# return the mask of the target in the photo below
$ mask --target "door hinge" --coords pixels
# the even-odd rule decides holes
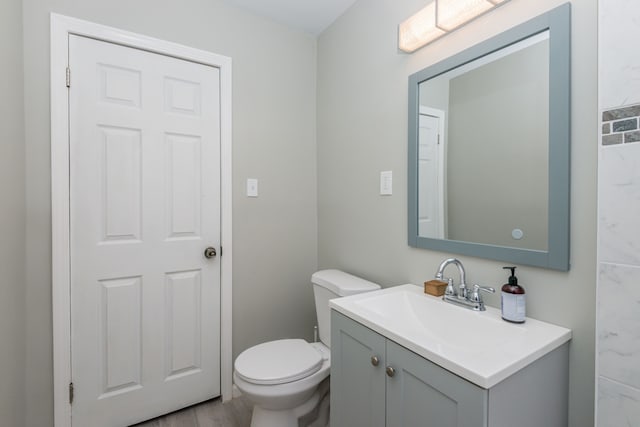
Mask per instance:
[[[440,134],[437,134],[437,145],[440,145]]]
[[[74,384],[71,382],[69,385],[69,402],[70,406],[73,402],[74,398]]]
[[[66,87],[70,88],[70,69],[68,66],[66,69]]]
[[[223,249],[221,245],[220,247],[220,255],[221,257],[223,253]]]

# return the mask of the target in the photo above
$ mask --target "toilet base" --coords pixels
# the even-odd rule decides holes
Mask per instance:
[[[266,409],[254,404],[251,422],[251,427],[325,427],[329,425],[329,379],[326,378],[308,400],[296,407],[291,409],[281,410]]]

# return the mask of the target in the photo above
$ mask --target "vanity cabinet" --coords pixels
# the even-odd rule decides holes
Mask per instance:
[[[428,427],[486,427],[487,391],[451,373],[339,313],[333,311],[332,318],[331,427],[346,427],[421,426]]]
[[[567,345],[562,346],[489,389],[485,389],[447,370],[332,309],[331,365],[331,427],[338,427],[541,427],[559,427],[567,425],[568,357]]]

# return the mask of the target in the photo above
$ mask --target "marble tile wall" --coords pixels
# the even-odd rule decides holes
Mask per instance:
[[[603,142],[600,148],[598,201],[599,209],[598,254],[599,262],[597,300],[597,368],[597,386],[596,418],[598,427],[640,426],[640,187],[640,143],[607,145]]]
[[[599,0],[599,80],[600,132],[598,176],[598,264],[596,366],[597,378],[596,422],[598,427],[640,426],[640,52],[636,47],[640,34],[640,3],[636,0]]]

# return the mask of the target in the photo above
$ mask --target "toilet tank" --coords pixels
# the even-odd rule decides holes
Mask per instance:
[[[331,333],[329,300],[334,298],[352,295],[365,292],[373,291],[381,288],[379,285],[361,278],[344,272],[339,270],[331,269],[319,271],[313,274],[311,279],[313,286],[320,341],[330,348],[330,337]]]

